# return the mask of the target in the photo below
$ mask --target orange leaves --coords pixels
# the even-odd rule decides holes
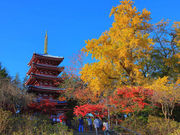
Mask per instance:
[[[64,97],[59,97],[59,101],[65,101],[66,99],[66,97],[62,96]]]
[[[78,88],[80,89],[75,89],[77,90],[73,93],[76,99],[77,99],[82,103],[87,103],[91,101],[92,102],[97,102],[99,100],[98,96],[95,96],[97,95],[93,93],[89,88],[82,89]]]

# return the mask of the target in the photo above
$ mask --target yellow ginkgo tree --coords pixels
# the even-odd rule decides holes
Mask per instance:
[[[144,80],[144,76],[142,73],[143,66],[143,62],[145,59],[149,59],[149,53],[152,49],[152,40],[149,35],[149,30],[151,26],[149,22],[150,18],[150,12],[145,9],[138,11],[134,4],[133,0],[123,0],[117,7],[113,7],[110,16],[114,16],[114,21],[111,28],[103,33],[98,39],[92,39],[86,41],[86,46],[81,50],[89,55],[94,59],[96,59],[96,62],[87,64],[82,68],[81,75],[81,79],[87,83],[88,85],[94,92],[107,94],[108,93],[115,88],[119,87],[123,85],[141,85]]]

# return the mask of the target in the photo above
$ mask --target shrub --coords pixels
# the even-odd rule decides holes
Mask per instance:
[[[153,116],[150,115],[148,119],[147,130],[148,128],[149,133],[153,135],[156,134],[166,135],[174,132],[177,130],[178,133],[178,129],[180,128],[180,123],[177,122],[169,119],[170,120],[162,118]]]
[[[18,116],[13,116],[9,121],[8,126],[4,132],[3,133],[3,134],[21,135],[36,135],[40,134],[45,135],[72,135],[72,131],[68,131],[68,128],[64,125],[60,124],[56,124],[52,125],[50,120],[44,116],[40,117],[27,115],[20,115]]]
[[[180,135],[180,128],[178,128],[178,129],[174,131],[175,132],[168,134],[171,135]]]
[[[132,117],[128,117],[123,121],[121,122],[121,126],[122,126],[128,129],[141,134],[145,134],[146,130],[146,121],[140,117],[136,116],[138,117],[134,117],[130,116]]]
[[[5,130],[9,121],[9,119],[7,119],[11,116],[11,112],[7,111],[4,111],[1,107],[0,109],[0,133],[4,130]]]

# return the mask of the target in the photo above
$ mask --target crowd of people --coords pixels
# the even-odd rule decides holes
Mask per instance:
[[[96,133],[96,135],[98,135],[99,130],[104,132],[104,135],[110,135],[110,131],[109,126],[107,119],[103,118],[102,120],[100,117],[93,117],[93,118],[89,116],[89,117],[83,118],[84,117],[80,117],[78,120],[78,131],[80,132],[84,132],[84,128],[88,126],[88,130],[91,131],[95,131]],[[75,125],[71,124],[76,122],[75,121],[71,123],[71,120],[69,119],[64,115],[60,115],[57,119],[57,117],[51,117],[53,125],[55,123],[62,123],[64,125],[68,126],[69,129],[75,129]],[[85,123],[86,121],[86,125]]]
[[[88,117],[86,120],[88,124],[89,131],[92,131],[93,129],[93,125],[96,132],[96,135],[98,135],[98,131],[102,130],[103,132],[104,130],[104,135],[110,135],[110,132],[108,122],[105,118],[103,119],[97,117],[96,116],[94,120],[91,119],[91,117]],[[80,118],[79,119],[79,132],[83,132],[84,130],[84,118],[82,117]]]

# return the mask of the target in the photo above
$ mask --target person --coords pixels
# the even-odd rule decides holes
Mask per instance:
[[[108,122],[106,119],[104,119],[103,126],[105,128],[104,131],[104,135],[110,135],[109,127]]]
[[[93,123],[94,125],[94,127],[96,131],[96,135],[98,135],[98,129],[100,126],[98,117],[96,117]]]
[[[66,127],[67,125],[69,130],[70,129],[72,128],[71,121],[70,119],[67,119],[66,123]]]
[[[87,121],[88,123],[89,130],[92,131],[92,122],[91,117],[88,117]]]
[[[102,129],[103,125],[102,119],[99,117],[99,129]]]
[[[82,130],[83,133],[83,127],[84,121],[82,117],[80,118],[79,119],[79,132]]]

